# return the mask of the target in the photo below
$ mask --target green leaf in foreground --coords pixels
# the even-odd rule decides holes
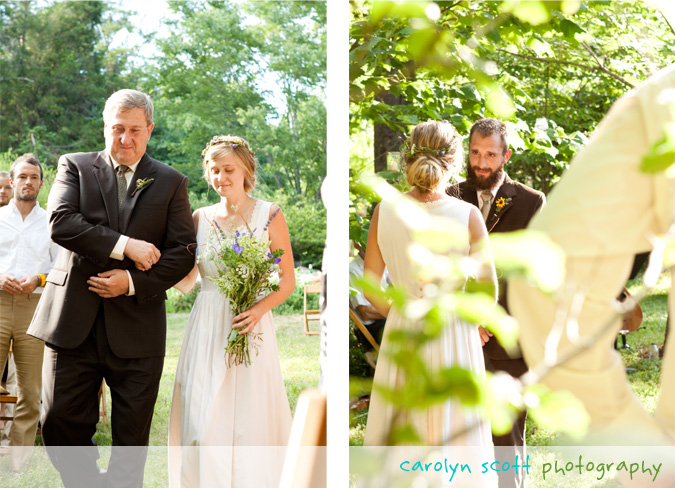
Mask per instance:
[[[590,423],[590,418],[581,401],[568,391],[551,391],[543,385],[539,384],[527,387],[524,393],[524,400],[530,414],[537,423],[558,432],[564,433],[575,439],[580,439],[587,433]]]
[[[660,138],[652,145],[644,156],[640,165],[640,171],[652,174],[669,170],[675,162],[675,124],[671,123],[663,126],[663,132]]]

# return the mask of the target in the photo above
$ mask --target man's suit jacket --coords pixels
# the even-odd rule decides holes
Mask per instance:
[[[70,349],[80,345],[90,332],[102,302],[108,342],[114,353],[121,358],[136,358],[164,355],[166,334],[165,291],[183,278],[192,268],[195,259],[188,248],[196,239],[187,191],[187,178],[179,172],[145,154],[136,168],[120,212],[118,208],[116,178],[107,152],[88,153],[66,154],[60,158],[56,177],[49,196],[48,205],[51,238],[63,248],[51,272],[28,333],[54,346]],[[121,235],[150,242],[162,252],[159,261],[147,272],[139,271],[128,257],[121,261],[109,257]],[[135,288],[135,295],[104,299],[88,289],[87,278],[112,269],[129,269]],[[152,183],[133,193],[138,179],[153,178]]]
[[[533,217],[545,202],[544,194],[518,182],[514,181],[505,174],[505,179],[492,202],[490,211],[486,222],[486,226],[489,233],[507,232],[525,229]],[[465,181],[448,188],[447,193],[479,207],[477,191]],[[510,358],[504,349],[495,339],[491,339],[483,348],[485,355],[492,359],[504,360]],[[506,300],[506,281],[500,279],[499,304],[508,311]],[[503,197],[506,205],[498,211],[496,204]],[[501,278],[501,273],[497,269],[498,277]]]

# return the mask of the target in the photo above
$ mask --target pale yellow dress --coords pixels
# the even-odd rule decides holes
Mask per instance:
[[[478,409],[464,407],[452,400],[424,410],[409,412],[398,418],[400,422],[413,426],[426,445],[442,445],[452,438],[451,445],[484,447],[484,459],[492,458],[492,442],[489,422]],[[446,324],[440,337],[424,346],[423,356],[431,370],[456,365],[484,376],[485,370],[481,342],[476,326],[467,324],[452,314],[446,317]],[[392,203],[384,201],[379,206],[378,243],[393,284],[405,287],[411,297],[422,297],[422,290],[413,277],[413,264],[408,254],[408,248],[413,240],[406,225],[396,213]],[[387,320],[374,378],[374,385],[394,387],[405,382],[403,371],[389,359],[396,346],[388,340],[391,332],[397,329],[419,326],[392,309]],[[380,396],[374,387],[371,397],[364,443],[369,446],[386,445],[395,414],[395,407]],[[432,215],[450,218],[459,223],[468,230],[469,214],[473,205],[454,198],[450,198],[421,205]],[[466,241],[456,252],[469,254],[468,231]],[[474,427],[463,435],[456,436],[468,426]]]
[[[233,315],[228,301],[209,278],[217,275],[217,269],[210,257],[209,235],[214,231],[213,220],[216,209],[216,205],[201,209],[197,234],[197,256],[201,282],[201,289],[189,318],[177,367],[169,430],[169,466],[171,487],[191,487],[278,488],[285,449],[288,441],[292,419],[280,366],[275,329],[271,312],[264,315],[255,330],[262,333],[259,355],[252,354],[252,364],[227,367],[224,349],[231,331]],[[269,217],[271,203],[257,200],[249,224],[257,236],[267,240],[269,235],[264,229]]]

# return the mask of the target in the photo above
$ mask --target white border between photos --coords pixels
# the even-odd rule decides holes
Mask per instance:
[[[324,261],[327,265],[327,287],[329,322],[328,362],[325,388],[328,396],[327,457],[327,488],[343,488],[349,485],[348,412],[346,405],[348,397],[348,314],[346,305],[348,285],[348,125],[348,58],[349,4],[347,0],[328,0],[327,6],[327,180],[323,187],[323,196],[327,209],[327,249]]]

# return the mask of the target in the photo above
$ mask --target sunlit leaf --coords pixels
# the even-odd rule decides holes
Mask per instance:
[[[422,440],[412,425],[406,425],[404,426],[400,426],[393,428],[391,434],[390,438],[391,444],[396,445],[400,444],[413,445],[419,445],[423,444]]]
[[[537,55],[541,57],[544,56],[549,56],[553,57],[555,55],[550,45],[535,38],[532,38],[528,43],[528,47],[534,50]]]
[[[549,11],[545,6],[544,2],[540,1],[528,0],[529,1],[508,0],[503,3],[501,8],[505,11],[511,12],[516,17],[520,20],[528,23],[532,25],[539,25],[549,21],[551,18]]]
[[[509,352],[515,352],[516,348],[518,331],[518,325],[514,318],[508,315],[502,307],[494,304],[494,299],[482,294],[475,294],[457,293],[453,295],[454,301],[454,309],[456,313],[470,324],[481,325],[490,330],[496,337],[504,348]]]
[[[426,18],[427,16],[426,9],[428,5],[428,2],[418,1],[379,1],[373,2],[372,11],[370,17],[370,22],[375,24],[385,17],[395,17],[408,18],[413,17]]]
[[[428,54],[432,47],[437,34],[433,28],[429,27],[417,30],[409,37],[409,51],[412,57],[421,57]]]
[[[490,419],[492,430],[495,434],[500,435],[505,434],[511,430],[514,422],[519,413],[523,408],[522,389],[522,385],[519,380],[503,372],[492,373],[488,372],[487,377],[486,400],[484,404]]]
[[[441,402],[451,398],[456,400],[467,406],[474,406],[483,403],[485,393],[482,385],[475,373],[459,367],[445,368],[435,374],[432,380],[433,395],[438,397],[436,401]]]
[[[573,15],[578,11],[581,6],[582,2],[579,0],[562,0],[560,8],[562,12],[566,15]]]
[[[551,391],[542,385],[533,385],[525,389],[524,398],[529,411],[534,421],[557,432],[562,432],[576,439],[580,439],[587,433],[590,423],[590,417],[580,400],[568,391]]]
[[[643,157],[640,167],[641,171],[647,173],[656,173],[665,171],[670,169],[675,161],[675,123],[664,124],[662,136],[650,147],[648,151]]]
[[[563,251],[543,233],[527,230],[507,233],[494,233],[490,235],[490,242],[495,266],[501,270],[505,277],[524,276],[545,292],[550,293],[559,287],[563,281],[565,260]]]
[[[475,279],[471,279],[466,282],[465,288],[465,292],[471,294],[478,293],[483,294],[491,298],[495,296],[495,287],[493,283],[489,281],[476,281]]]
[[[515,107],[513,102],[509,96],[501,89],[495,89],[487,97],[486,105],[497,117],[508,119],[512,117],[515,112]]]
[[[431,217],[429,220],[429,228],[419,228],[413,231],[413,238],[427,249],[438,254],[447,254],[452,250],[460,250],[465,246],[468,241],[468,230],[466,226],[453,219],[441,217]]]
[[[353,398],[358,397],[364,394],[368,394],[371,392],[373,379],[360,377],[350,376],[349,381],[349,396]]]

